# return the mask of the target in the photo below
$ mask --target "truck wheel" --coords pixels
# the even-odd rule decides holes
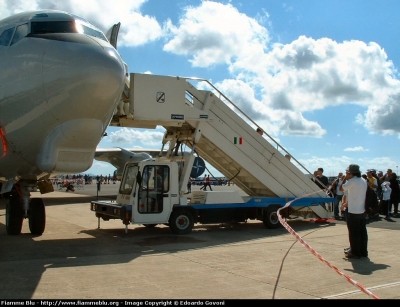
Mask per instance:
[[[23,205],[21,199],[18,197],[10,197],[6,205],[6,230],[7,234],[12,235],[18,235],[21,233],[24,216]]]
[[[277,210],[278,212],[279,207],[267,207],[264,213],[263,218],[263,222],[266,227],[267,228],[271,229],[275,229],[281,226],[281,223],[279,222],[278,215]]]
[[[145,227],[149,228],[153,228],[159,224],[143,224]]]
[[[31,234],[38,235],[42,235],[45,229],[46,220],[45,205],[42,199],[40,198],[33,198],[30,200],[29,207],[29,227]]]
[[[173,233],[177,234],[178,235],[182,235],[190,233],[194,225],[194,220],[192,214],[187,210],[179,210],[177,211],[173,211],[170,217],[169,224],[169,226]]]

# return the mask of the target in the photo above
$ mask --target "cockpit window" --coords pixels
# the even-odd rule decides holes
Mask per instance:
[[[17,27],[13,38],[11,44],[12,45],[16,43],[23,38],[28,34],[28,24],[22,24]]]
[[[11,28],[4,31],[3,32],[0,36],[0,45],[4,46],[8,46],[10,42],[15,28]]]
[[[31,34],[37,34],[56,33],[74,33],[78,32],[76,30],[74,21],[60,21],[56,22],[52,21],[54,22],[32,22],[31,25]]]
[[[99,38],[108,41],[102,32],[95,29],[89,27],[80,22],[72,21],[51,21],[47,22],[31,22],[31,34],[59,33],[80,33]]]
[[[79,28],[79,26],[83,26],[82,27],[83,33],[92,36],[99,38],[103,40],[108,41],[102,32],[98,31],[99,30],[94,29],[82,24],[78,24],[77,22],[77,28]],[[78,31],[81,33],[82,33],[82,32]]]

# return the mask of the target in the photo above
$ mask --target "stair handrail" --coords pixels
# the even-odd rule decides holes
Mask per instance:
[[[278,150],[283,150],[286,154],[290,155],[293,160],[310,175],[313,176],[313,174],[303,165],[296,159],[282,146],[271,136],[266,132],[255,122],[224,94],[209,81],[207,79],[196,77],[182,77],[188,80],[193,80],[207,83],[211,88],[212,88],[220,95],[219,99],[222,101],[225,101],[220,98],[221,96],[227,101],[243,116],[249,121],[255,125],[258,128],[276,145]]]

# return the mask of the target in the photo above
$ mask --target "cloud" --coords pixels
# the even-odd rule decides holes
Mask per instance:
[[[327,38],[316,40],[302,36],[288,45],[275,44],[271,52],[266,54],[264,62],[259,64],[256,72],[259,85],[264,84],[265,92],[273,96],[284,91],[292,107],[302,111],[318,110],[330,106],[338,106],[344,104],[356,104],[368,107],[378,99],[383,100],[394,91],[398,90],[399,82],[392,77],[395,70],[392,63],[387,61],[387,55],[381,47],[374,43],[367,44],[359,41],[347,41],[339,43]]]
[[[367,149],[365,149],[361,146],[356,146],[358,147],[353,147],[345,148],[344,151],[353,152],[361,152],[370,151]]]
[[[21,11],[47,8],[65,10],[82,16],[105,31],[115,23],[122,23],[117,46],[133,47],[147,44],[157,40],[164,42],[163,50],[168,53],[186,56],[189,62],[195,67],[212,68],[219,66],[226,68],[232,77],[225,80],[216,80],[224,93],[236,103],[255,121],[266,130],[276,135],[299,135],[319,138],[327,133],[323,122],[318,122],[308,119],[307,114],[331,107],[340,107],[346,105],[356,105],[365,108],[365,113],[357,115],[356,121],[365,127],[370,133],[400,136],[400,82],[396,79],[397,71],[382,47],[373,42],[367,43],[355,40],[338,42],[328,38],[313,39],[304,35],[287,44],[272,42],[269,32],[268,12],[263,11],[253,18],[242,13],[230,3],[225,4],[212,1],[201,1],[199,5],[185,7],[176,25],[169,18],[163,24],[154,17],[145,14],[141,11],[148,0],[85,1],[75,0],[64,1],[52,0],[25,0],[15,1],[8,0],[0,2],[0,17],[5,17]]]
[[[259,24],[256,20],[241,13],[234,7],[230,3],[225,5],[221,3],[210,1],[204,1],[197,7],[190,7],[186,8],[185,13],[179,21],[179,25],[174,25],[169,21],[165,26],[169,33],[170,39],[164,46],[164,50],[171,53],[189,56],[189,61],[195,66],[202,67],[206,67],[217,64],[229,64],[239,58],[247,58],[249,62],[256,52],[262,53],[269,40],[268,30]]]
[[[253,94],[244,85],[239,88],[245,90],[241,96],[237,87],[226,88],[226,95],[238,103],[258,120],[272,110],[281,110],[272,116],[264,116],[268,119],[273,118],[274,124],[280,126],[276,130],[285,135],[304,135],[320,137],[326,133],[322,123],[309,121],[303,113],[333,107],[355,104],[366,108],[366,120],[361,122],[365,128],[373,133],[392,134],[400,134],[400,123],[397,115],[400,86],[399,80],[395,79],[396,70],[392,62],[388,60],[384,49],[374,42],[368,43],[354,40],[350,41],[338,42],[328,38],[314,39],[302,36],[288,44],[273,44],[270,40],[269,31],[255,19],[242,14],[230,4],[225,5],[206,1],[197,7],[189,7],[177,25],[168,24],[171,37],[164,47],[166,51],[187,56],[194,66],[211,67],[223,63],[228,65],[228,70],[235,76],[235,80],[224,80],[219,83],[223,85],[243,82],[251,87]],[[384,108],[384,117],[389,121],[377,120],[377,110]],[[228,20],[235,20],[235,25],[227,28],[215,24],[220,21],[233,25]]]
[[[124,144],[128,145],[134,143],[142,143],[149,147],[154,146],[159,146],[162,141],[164,133],[156,130],[149,130],[141,131],[133,129],[123,128],[117,131],[112,132],[106,137],[111,143]]]
[[[326,135],[326,130],[321,127],[317,122],[313,121],[306,120],[300,112],[284,112],[284,115],[282,117],[283,124],[280,126],[281,132],[284,135],[310,136],[321,138],[325,133]]]
[[[263,120],[272,120],[268,114],[268,112],[265,107],[260,101],[255,98],[255,93],[253,88],[248,84],[240,80],[228,79],[216,83],[215,86],[223,93],[229,93],[229,99],[239,108],[252,119],[256,121]]]
[[[397,134],[400,139],[399,129],[400,131],[400,93],[388,97],[388,99],[384,101],[377,100],[375,104],[370,106],[367,111],[365,115],[364,121],[360,118],[371,131],[385,135]]]

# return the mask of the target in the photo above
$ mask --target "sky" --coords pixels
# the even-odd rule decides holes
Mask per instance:
[[[83,17],[105,32],[115,23],[121,22],[117,48],[132,73],[149,73],[158,75],[191,76],[209,80],[213,84],[312,173],[319,167],[323,167],[325,176],[334,176],[344,171],[349,164],[359,164],[362,173],[371,168],[385,172],[389,168],[398,173],[400,162],[400,77],[398,69],[400,62],[400,17],[400,0],[338,0],[332,1],[310,0],[244,0],[240,1],[162,0],[62,0],[2,0],[0,4],[0,19],[23,11],[41,9],[54,9],[67,11]],[[149,148],[160,149],[164,129],[160,127],[154,130],[110,127],[98,147]],[[108,163],[95,161],[86,174],[112,174],[115,169]],[[221,175],[208,164],[210,172],[215,176]]]

